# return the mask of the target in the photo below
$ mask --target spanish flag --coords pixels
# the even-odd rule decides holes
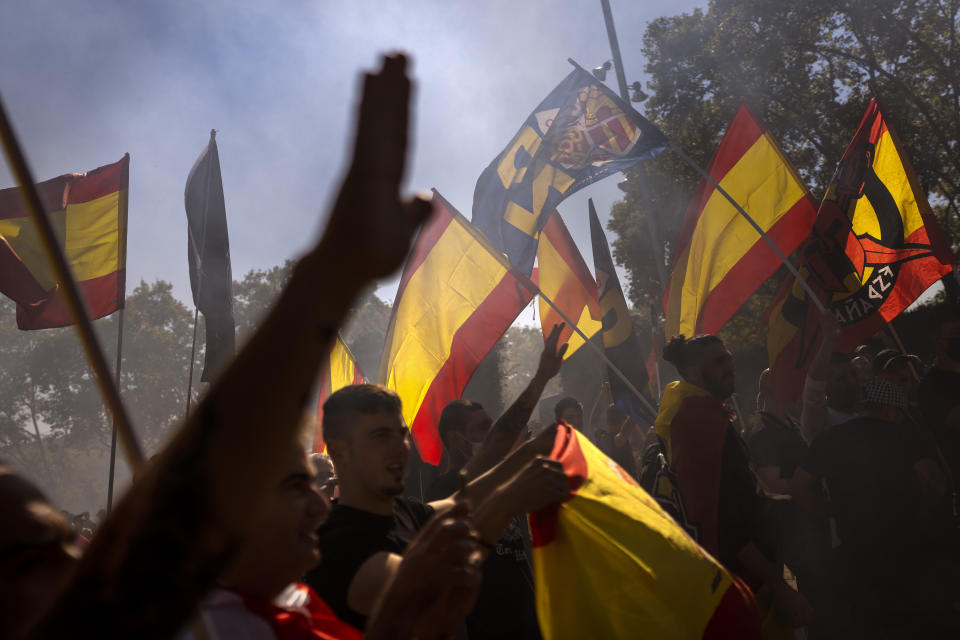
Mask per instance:
[[[323,406],[325,402],[333,393],[342,388],[354,384],[363,384],[366,380],[352,353],[341,336],[338,334],[321,371],[320,384],[313,448],[313,453],[322,453],[327,448],[322,434]]]
[[[761,284],[780,267],[781,261],[768,244],[711,183],[702,179],[689,207],[675,250],[676,259],[664,300],[667,338],[681,334],[689,336],[719,331]],[[758,118],[744,104],[732,121],[707,171],[751,216],[785,255],[790,255],[808,235],[816,213],[816,205],[796,172]]]
[[[692,540],[661,507],[620,468],[577,431],[561,423],[551,456],[561,462],[568,479],[571,497],[561,505],[530,515],[538,617],[544,640],[615,639],[645,637],[682,639],[699,638],[760,638],[760,621],[749,590]]]
[[[103,317],[123,307],[125,294],[125,272],[129,154],[119,161],[82,174],[66,174],[40,183],[36,186],[85,301],[88,312],[93,319]],[[29,330],[62,327],[72,323],[57,281],[45,255],[37,232],[17,188],[0,190],[0,292],[17,302],[17,321],[20,329]]]
[[[558,212],[554,210],[540,235],[537,257],[538,266],[534,274],[534,279],[543,294],[550,298],[563,312],[587,337],[591,337],[602,328],[602,314],[600,310],[596,283]],[[554,325],[565,321],[560,314],[541,297],[539,303],[541,322],[544,336],[548,335]],[[568,348],[563,358],[569,358],[585,341],[569,324],[561,334],[559,344],[568,343]]]
[[[404,268],[388,327],[379,374],[380,382],[397,393],[403,402],[403,416],[410,429],[421,459],[436,466],[443,450],[436,426],[442,410],[447,403],[459,397],[479,363],[532,299],[532,294],[510,268],[505,257],[490,246],[480,232],[435,191],[433,216],[421,232]]]
[[[819,209],[813,231],[801,250],[799,271],[823,296],[824,302],[842,324],[838,349],[849,350],[890,322],[937,280],[950,272],[955,258],[894,132],[889,127],[877,101],[873,99],[841,161]],[[800,392],[805,373],[821,339],[817,310],[800,283],[789,277],[768,311],[768,349],[777,401],[786,404]]]

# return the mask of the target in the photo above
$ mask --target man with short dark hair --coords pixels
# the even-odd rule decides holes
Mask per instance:
[[[366,384],[346,387],[332,394],[324,405],[324,436],[340,482],[340,497],[318,534],[321,563],[307,575],[307,581],[342,619],[362,630],[380,595],[396,574],[408,544],[435,511],[449,507],[450,499],[423,504],[401,497],[410,448],[409,434],[403,419],[399,397],[384,387]],[[476,505],[472,518],[484,548],[491,551],[505,526],[513,515],[535,510],[562,500],[566,494],[566,478],[558,462],[541,457],[552,447],[552,439],[546,438],[523,445],[494,469],[472,481],[461,495]]]
[[[730,414],[723,403],[734,392],[735,372],[733,358],[720,339],[712,335],[701,335],[688,339],[682,335],[671,339],[662,356],[676,367],[682,379],[668,384],[664,392],[655,426],[657,435],[665,445],[666,458],[676,479],[676,488],[666,476],[659,479],[655,492],[664,499],[674,500],[678,491],[686,522],[682,522],[704,548],[754,589],[769,593],[774,608],[785,623],[792,627],[803,627],[813,613],[806,600],[784,582],[782,571],[771,560],[771,553],[761,538],[762,508],[746,447],[733,427]]]
[[[575,397],[567,396],[558,401],[554,408],[554,414],[556,419],[565,423],[575,428],[581,432],[583,428],[583,406]]]
[[[801,425],[800,429],[805,441],[809,444],[822,432],[853,417],[860,384],[857,370],[850,355],[834,351],[840,334],[840,325],[833,313],[828,310],[821,314],[820,321],[823,338],[817,353],[812,361],[805,379],[802,394]]]

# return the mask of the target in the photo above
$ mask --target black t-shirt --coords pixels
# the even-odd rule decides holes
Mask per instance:
[[[740,573],[740,563],[736,555],[746,545],[752,541],[771,561],[775,555],[769,544],[763,539],[762,532],[763,503],[757,489],[757,483],[749,464],[749,453],[746,445],[731,425],[728,429],[724,442],[722,455],[718,505],[718,560],[734,573]]]
[[[792,478],[794,471],[806,453],[806,447],[798,428],[791,423],[782,420],[766,412],[759,412],[760,424],[751,434],[748,441],[751,458],[756,468],[769,467],[780,467],[780,478]]]
[[[836,516],[838,531],[845,552],[860,560],[863,566],[873,563],[886,564],[891,557],[901,556],[916,543],[915,516],[918,504],[915,497],[914,463],[925,455],[923,449],[905,426],[869,417],[858,417],[820,434],[813,442],[801,466],[812,475],[826,480],[830,501]]]
[[[514,516],[505,528],[493,551],[489,554],[482,567],[483,579],[476,603],[466,619],[466,627],[469,640],[487,640],[504,639],[537,640],[541,637],[537,620],[532,573],[529,554],[529,537],[525,516]],[[427,495],[428,500],[437,500],[447,498],[459,488],[458,471],[452,471],[438,477],[431,485]]]
[[[433,514],[433,510],[430,506],[402,498],[396,498],[393,515],[380,515],[335,503],[329,516],[318,531],[321,559],[319,564],[305,576],[305,582],[315,590],[334,611],[338,617],[359,629],[364,629],[367,617],[351,609],[347,603],[347,594],[351,583],[357,571],[370,557],[379,552],[387,552],[402,555],[408,545]]]

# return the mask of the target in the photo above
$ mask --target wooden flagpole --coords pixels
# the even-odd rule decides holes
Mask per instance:
[[[189,416],[192,398],[192,388],[194,368],[196,342],[197,340],[197,327],[198,323],[199,309],[195,307],[195,312],[193,332],[193,337],[190,358],[187,394],[185,416]]]
[[[0,136],[9,165],[19,184],[22,197],[30,212],[40,240],[62,292],[66,306],[84,349],[106,405],[114,419],[115,429],[123,446],[130,465],[135,471],[141,469],[144,459],[143,452],[137,439],[128,413],[120,397],[104,353],[99,343],[78,288],[35,185],[34,179],[1,99],[0,100]]]

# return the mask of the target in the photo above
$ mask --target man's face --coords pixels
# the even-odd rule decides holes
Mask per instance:
[[[735,368],[732,356],[722,343],[712,343],[704,348],[701,369],[703,388],[719,399],[724,400],[734,393],[735,387]]]
[[[944,357],[948,358],[954,362],[960,364],[960,322],[946,322],[940,328],[937,334],[936,344],[935,344],[938,357]]]
[[[449,447],[461,458],[468,460],[473,456],[476,446],[483,442],[492,425],[492,420],[485,410],[477,409],[470,413],[467,421],[462,430],[451,430],[447,437]]]
[[[265,507],[261,524],[249,538],[242,552],[243,562],[256,564],[257,568],[272,582],[280,584],[293,581],[315,566],[319,559],[317,530],[329,511],[329,504],[314,484],[314,470],[305,452],[296,446],[291,448],[284,477],[275,489]]]
[[[410,451],[409,433],[400,413],[380,412],[375,414],[356,413],[351,419],[351,425],[345,441],[345,455],[336,460],[337,472],[341,485],[356,484],[368,492],[385,497],[394,497],[403,493],[404,479]]]
[[[575,407],[570,407],[566,408],[561,412],[560,419],[561,420],[579,430],[582,430],[583,422],[583,412],[582,407],[577,406]]]
[[[45,605],[49,604],[51,593],[55,593],[67,578],[80,553],[75,543],[75,534],[62,514],[52,506],[33,485],[8,470],[0,469],[0,512],[4,517],[0,532],[0,637],[19,637],[24,630],[36,622]]]

